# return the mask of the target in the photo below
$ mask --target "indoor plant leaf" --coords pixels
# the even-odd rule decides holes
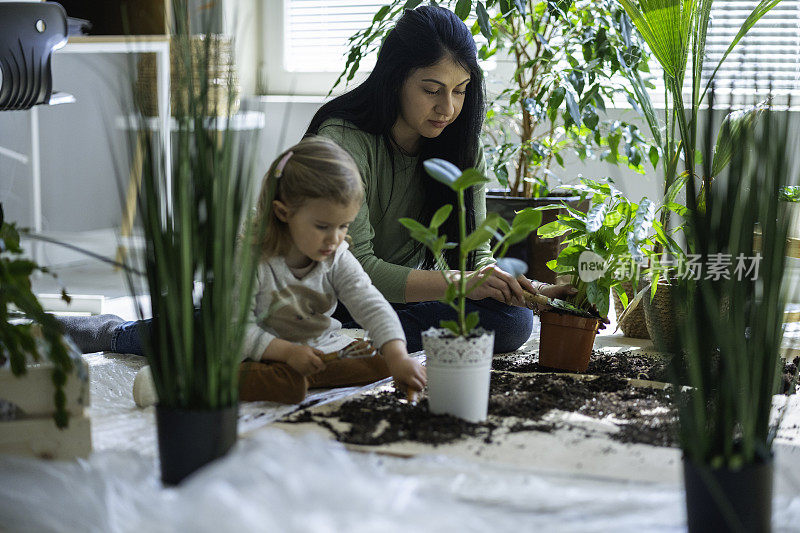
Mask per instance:
[[[437,158],[432,158],[423,162],[423,166],[430,176],[451,188],[453,188],[456,181],[461,175],[461,171],[453,164],[445,160]]]

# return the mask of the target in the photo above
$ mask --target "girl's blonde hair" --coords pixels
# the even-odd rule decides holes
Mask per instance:
[[[309,200],[323,198],[346,206],[356,202],[360,205],[363,199],[364,191],[359,171],[352,157],[342,148],[332,140],[319,136],[308,136],[294,146],[280,154],[272,164],[263,179],[256,208],[255,221],[256,227],[265,228],[258,246],[263,260],[288,253],[292,243],[287,224],[278,219],[273,208],[273,200],[279,200],[294,210]],[[281,171],[277,173],[279,163],[283,161],[289,152],[293,152],[285,162]]]

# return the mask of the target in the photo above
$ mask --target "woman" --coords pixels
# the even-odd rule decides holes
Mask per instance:
[[[485,112],[483,79],[473,38],[465,24],[448,9],[426,6],[405,12],[382,44],[375,67],[365,83],[325,104],[315,115],[306,133],[328,136],[353,155],[365,183],[366,199],[349,232],[353,243],[351,249],[377,287],[398,311],[411,352],[421,349],[421,331],[438,326],[441,319],[454,319],[454,310],[438,301],[445,293],[446,284],[440,271],[433,270],[434,262],[430,251],[413,241],[397,220],[405,216],[427,222],[439,206],[456,201],[452,190],[425,175],[421,163],[432,156],[448,160],[462,169],[475,167],[485,174],[486,168],[479,136]],[[495,331],[495,352],[513,351],[529,338],[533,320],[532,311],[524,307],[523,289],[563,298],[573,289],[568,286],[553,286],[514,277],[496,267],[487,244],[471,256],[471,269],[480,270],[485,282],[471,293],[467,312],[479,311],[482,327]],[[469,232],[485,217],[485,190],[481,187],[466,195]],[[450,237],[458,235],[456,217],[452,216],[440,229]],[[340,304],[335,315],[348,327],[359,327]],[[448,264],[457,264],[448,256]]]

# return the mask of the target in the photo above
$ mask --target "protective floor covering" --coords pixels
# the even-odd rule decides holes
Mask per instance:
[[[353,453],[329,438],[313,433],[292,435],[267,424],[296,408],[264,402],[241,404],[239,433],[245,436],[227,457],[196,473],[178,488],[161,488],[157,466],[153,407],[141,411],[134,404],[130,393],[134,374],[145,363],[142,357],[90,354],[92,438],[95,451],[88,460],[66,463],[0,456],[0,531],[162,532],[173,531],[387,532],[430,531],[505,532],[534,531],[593,532],[622,531],[685,531],[684,493],[680,481],[678,452],[641,445],[622,445],[612,454],[601,455],[610,442],[599,433],[587,439],[580,433],[556,433],[552,435],[529,433],[521,448],[508,447],[476,454],[471,449],[414,449],[410,460],[381,454]],[[798,406],[793,406],[793,417],[786,419],[778,447],[773,520],[774,531],[795,531],[800,519],[800,444],[795,437],[800,421],[794,418]],[[329,402],[358,393],[366,387],[313,392],[307,401]],[[600,338],[597,345],[619,346],[618,340]],[[535,332],[525,351],[535,350],[539,335]],[[640,475],[645,469],[646,464],[653,477]],[[577,468],[577,461],[592,468]],[[637,477],[656,481],[631,481]]]

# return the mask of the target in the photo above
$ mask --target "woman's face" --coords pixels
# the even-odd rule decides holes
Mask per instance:
[[[400,115],[395,123],[392,131],[396,142],[406,150],[415,151],[420,137],[434,138],[441,134],[445,127],[454,121],[460,115],[471,74],[448,56],[431,66],[413,70],[401,89],[400,98]]]

